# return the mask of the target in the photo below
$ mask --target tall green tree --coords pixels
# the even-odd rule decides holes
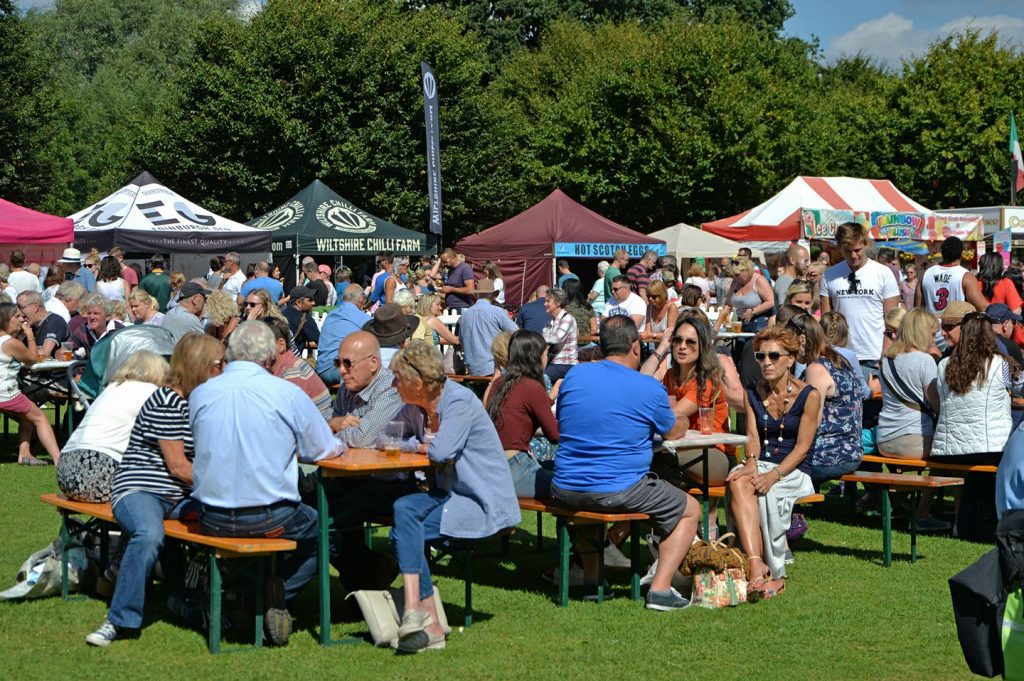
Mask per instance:
[[[0,197],[20,203],[37,203],[42,197],[42,189],[34,149],[39,140],[39,130],[35,91],[42,83],[41,72],[26,31],[25,24],[12,0],[0,0],[0,90],[3,94],[0,98]]]
[[[932,45],[926,54],[906,63],[899,83],[892,93],[891,106],[895,112],[894,173],[904,191],[930,207],[956,207],[1000,204],[1007,200],[1009,181],[1009,154],[1007,150],[1010,111],[1024,99],[1024,58],[1019,52],[1000,44],[996,34],[983,35],[976,29],[948,36]]]
[[[155,144],[141,153],[155,172],[229,215],[241,218],[257,215],[318,177],[348,199],[374,213],[408,227],[423,229],[427,223],[425,141],[419,61],[432,63],[439,82],[442,183],[447,241],[507,216],[510,205],[522,205],[513,160],[520,152],[504,139],[500,114],[482,101],[483,80],[488,64],[483,44],[457,18],[434,10],[405,13],[396,4],[365,1],[327,3],[310,0],[273,0],[245,26],[213,21],[204,26],[206,37],[191,68],[177,82],[184,97]]]
[[[174,77],[190,64],[200,21],[209,16],[228,17],[237,5],[237,0],[138,0],[129,4],[115,0],[57,0],[52,10],[30,13],[25,20],[37,54],[46,56],[46,85],[38,96],[45,108],[43,145],[38,149],[39,162],[50,170],[50,192],[44,204],[51,211],[67,214],[115,188],[142,170],[133,163],[133,150],[156,131],[163,117],[178,106],[178,93],[172,85]]]
[[[754,206],[796,174],[818,166],[823,151],[803,133],[817,124],[818,69],[808,57],[806,44],[778,40],[733,17],[711,26],[679,15],[654,28],[628,24],[607,24],[591,29],[567,20],[554,25],[538,52],[520,54],[508,64],[490,90],[495,107],[508,107],[521,146],[530,156],[524,173],[534,198],[558,186],[596,210],[626,224],[650,231],[684,219],[699,221]]]

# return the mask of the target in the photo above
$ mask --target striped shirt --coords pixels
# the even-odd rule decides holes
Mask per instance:
[[[638,263],[627,270],[627,276],[630,282],[631,288],[634,293],[639,294],[640,290],[648,288],[650,281],[650,273],[642,263]]]
[[[131,432],[127,449],[115,474],[112,489],[112,504],[116,505],[120,499],[133,492],[145,492],[173,501],[179,501],[191,490],[188,484],[173,477],[167,467],[159,444],[160,440],[183,441],[186,458],[193,459],[193,443],[187,401],[170,387],[161,387],[156,390],[142,406]]]
[[[307,362],[294,356],[294,354],[288,353],[275,364],[273,374],[299,387],[314,403],[318,411],[323,415],[325,420],[329,420],[332,415],[332,401],[330,393],[322,380]]]
[[[551,346],[549,353],[549,364],[574,365],[578,364],[578,347],[577,343],[578,333],[577,322],[573,315],[563,309],[543,330],[542,335],[545,341]]]

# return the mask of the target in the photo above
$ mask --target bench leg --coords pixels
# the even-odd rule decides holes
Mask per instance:
[[[63,548],[61,562],[61,596],[63,600],[68,600],[69,592],[69,554],[68,550],[70,543],[70,533],[68,529],[68,512],[61,508],[61,522],[60,535],[61,543]]]
[[[330,629],[331,625],[331,615],[329,570],[328,506],[321,471],[316,472],[317,492],[318,534],[318,583],[319,595],[320,641],[321,645],[329,645],[331,641]]]
[[[598,564],[597,601],[598,605],[604,602],[604,570],[603,551],[606,538],[606,527],[603,522],[598,524],[598,536],[596,549]]]
[[[475,542],[471,540],[468,542],[464,551],[464,595],[465,609],[464,626],[467,627],[471,626],[473,619],[472,590],[473,565]]]
[[[364,525],[364,541],[366,548],[372,550],[373,546],[374,528],[370,522],[366,522]]]
[[[709,476],[709,449],[705,447],[702,451],[702,483],[701,488],[703,493],[701,502],[702,506],[702,521],[704,530],[703,534],[705,541],[710,541],[712,536],[710,530],[710,520],[709,516],[710,504],[709,486],[708,482]]]
[[[890,568],[892,561],[892,545],[891,506],[888,486],[881,485],[881,492],[882,519],[883,539],[883,565]]]
[[[557,521],[558,544],[559,558],[559,601],[561,607],[568,607],[569,578],[570,556],[571,551],[568,524],[563,518],[559,517]]]
[[[536,549],[537,553],[543,553],[543,521],[542,512],[536,511],[536,518],[537,529],[536,536]]]
[[[257,560],[257,578],[255,598],[254,635],[254,645],[257,649],[262,647],[264,635],[264,620],[265,602],[264,602],[266,582],[266,566],[269,561],[271,568],[271,575],[275,573],[274,566],[275,559],[273,555],[268,555]]]
[[[103,521],[100,526],[100,557],[101,569],[105,571],[109,566],[110,562],[109,557],[109,524]]]
[[[209,551],[209,598],[210,602],[208,630],[208,646],[210,654],[216,654],[220,652],[221,636],[222,578],[217,557],[215,551]]]
[[[917,556],[917,510],[920,499],[920,491],[914,490],[911,497],[910,524],[910,538],[911,542],[910,547],[911,562],[915,564]]]
[[[631,600],[638,601],[641,597],[640,573],[639,556],[639,526],[637,522],[630,520],[630,543],[631,579]]]

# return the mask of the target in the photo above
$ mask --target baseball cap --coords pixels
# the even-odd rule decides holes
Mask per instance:
[[[313,299],[315,297],[315,293],[311,288],[304,286],[297,286],[290,290],[289,297],[291,301],[294,301],[303,298]]]
[[[996,323],[1001,323],[1010,320],[1018,322],[1022,322],[1022,316],[1014,313],[1005,303],[993,303],[986,308],[985,312],[992,321]]]
[[[181,289],[179,299],[185,299],[197,295],[201,295],[205,298],[209,295],[210,291],[197,283],[190,281],[184,284]]]

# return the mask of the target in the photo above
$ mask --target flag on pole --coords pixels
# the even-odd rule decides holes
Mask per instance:
[[[430,209],[429,222],[429,227],[431,234],[442,235],[442,216],[439,135],[438,110],[438,90],[436,78],[430,65],[425,62],[421,62],[421,83],[424,100],[424,110],[426,133],[427,170],[429,205]]]
[[[1011,155],[1012,181],[1011,185],[1013,194],[1024,188],[1024,158],[1018,136],[1013,112],[1011,112],[1011,127],[1010,132],[1009,147]]]

